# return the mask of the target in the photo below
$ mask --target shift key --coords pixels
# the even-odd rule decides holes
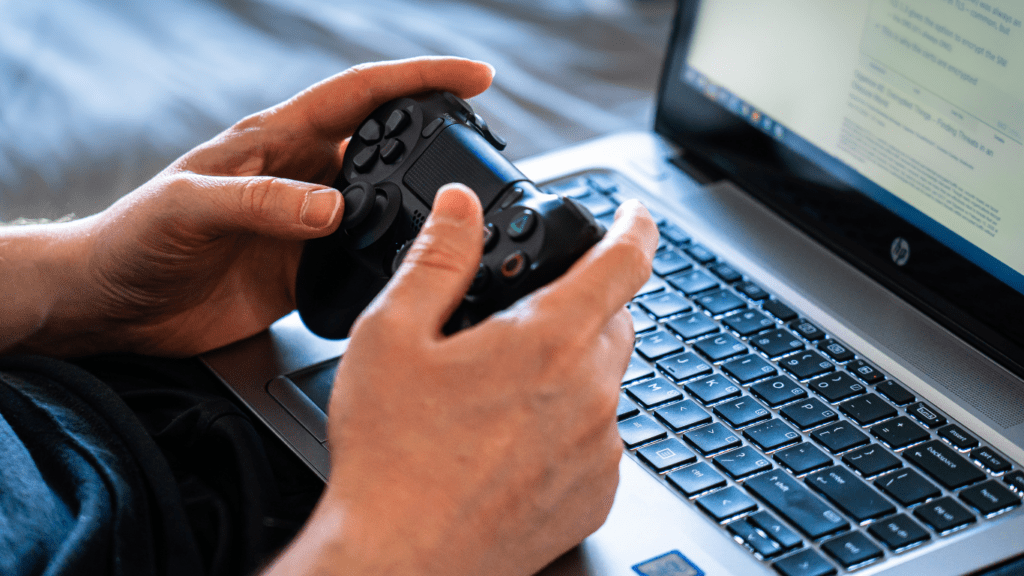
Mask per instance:
[[[814,540],[846,528],[849,524],[839,514],[786,472],[776,470],[748,479],[744,484],[745,488],[762,500],[787,520]]]

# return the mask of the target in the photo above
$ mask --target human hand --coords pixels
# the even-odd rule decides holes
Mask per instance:
[[[259,332],[295,307],[294,283],[303,240],[333,233],[342,218],[343,200],[340,192],[329,187],[338,173],[349,137],[364,117],[386,100],[428,90],[449,90],[466,99],[488,88],[494,71],[487,64],[452,58],[422,58],[357,66],[308,89],[284,103],[244,119],[210,141],[190,151],[157,176],[98,215],[62,226],[75,250],[47,281],[58,286],[46,321],[21,347],[66,356],[108,351],[126,351],[183,357],[210,350]]]
[[[477,197],[462,186],[449,186],[438,195],[427,222],[395,276],[354,325],[349,346],[337,373],[329,411],[330,479],[319,506],[302,534],[271,569],[270,574],[366,574],[524,575],[534,573],[598,528],[607,516],[616,490],[622,447],[615,422],[620,380],[628,363],[634,339],[631,318],[624,306],[649,276],[658,233],[647,211],[635,201],[622,205],[609,232],[562,277],[475,326],[446,337],[440,330],[470,286],[482,253],[482,213]]]

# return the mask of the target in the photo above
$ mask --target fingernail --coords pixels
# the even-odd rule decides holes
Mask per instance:
[[[472,219],[475,211],[479,211],[478,203],[473,201],[475,196],[469,188],[462,184],[452,183],[441,187],[435,197],[431,213],[434,219],[442,218],[458,222],[464,222]]]
[[[333,219],[341,204],[341,194],[337,190],[329,189],[323,189],[307,192],[300,215],[301,223],[310,228],[322,228],[328,225]]]

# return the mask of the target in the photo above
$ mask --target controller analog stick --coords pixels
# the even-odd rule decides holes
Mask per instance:
[[[341,228],[346,230],[355,228],[365,221],[373,209],[376,194],[373,186],[366,182],[357,182],[346,187],[342,192],[345,202]]]

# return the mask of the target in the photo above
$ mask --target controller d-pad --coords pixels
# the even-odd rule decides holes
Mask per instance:
[[[484,240],[483,249],[484,253],[489,252],[496,245],[498,238],[498,233],[497,229],[493,223],[487,223],[484,228],[483,232]]]
[[[524,240],[532,233],[536,225],[537,217],[535,211],[528,209],[523,209],[519,214],[514,217],[508,225],[506,232],[511,239],[519,241]]]
[[[358,132],[359,137],[365,144],[374,144],[380,141],[381,137],[381,127],[380,123],[373,119],[369,119]]]
[[[387,164],[392,164],[400,158],[404,148],[403,143],[397,139],[393,139],[386,141],[380,153],[382,161]]]
[[[513,280],[521,276],[528,268],[529,264],[529,260],[526,254],[522,250],[517,250],[505,258],[501,265],[500,270],[502,276],[508,280]]]
[[[404,129],[409,124],[410,120],[408,113],[402,110],[394,110],[391,114],[385,124],[384,131],[384,136],[388,138],[393,137]]]
[[[377,145],[373,145],[359,152],[352,160],[354,168],[359,172],[364,173],[369,171],[373,166],[377,158],[379,148]]]

